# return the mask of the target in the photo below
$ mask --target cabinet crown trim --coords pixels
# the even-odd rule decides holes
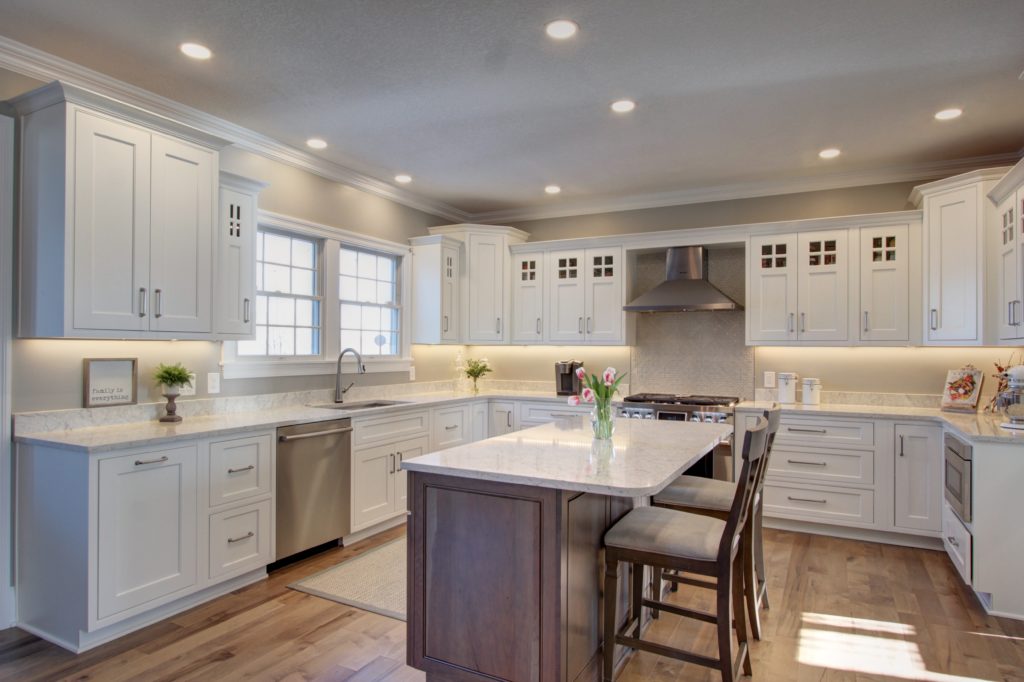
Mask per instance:
[[[220,186],[246,193],[258,193],[270,185],[270,183],[257,180],[226,171],[221,170],[219,173],[219,182]]]
[[[493,225],[465,223],[445,225],[428,228],[428,232],[432,235],[445,235],[479,233],[495,235],[503,235],[515,240],[522,241],[528,240],[531,235],[527,232],[513,227]]]
[[[1011,168],[1010,166],[1002,166],[993,168],[981,169],[965,173],[917,186],[912,190],[909,199],[913,205],[920,207],[925,197],[947,190],[960,188],[978,182],[998,180],[1004,176]]]
[[[1024,184],[1024,158],[1006,173],[1000,181],[996,183],[987,196],[994,204],[998,205]]]

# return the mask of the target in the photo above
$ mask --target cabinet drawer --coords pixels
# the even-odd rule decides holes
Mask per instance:
[[[463,444],[471,441],[470,406],[465,405],[446,408],[440,408],[432,410],[431,415],[432,433],[430,446],[434,451],[441,450]]]
[[[383,442],[391,442],[400,439],[429,435],[429,414],[426,410],[415,412],[400,412],[382,417],[353,420],[353,449],[357,449],[363,446]]]
[[[866,490],[829,488],[816,486],[800,486],[771,482],[766,482],[763,490],[765,515],[829,523],[864,525],[874,523],[874,506],[873,491]]]
[[[874,431],[872,422],[834,420],[800,417],[782,416],[780,423],[780,428],[775,440],[778,445],[792,444],[860,447],[874,445]],[[745,424],[748,429],[755,425],[757,417],[753,415],[747,415]]]
[[[948,504],[944,500],[942,509],[943,544],[950,559],[967,585],[972,585],[973,575],[972,535],[956,515]]]
[[[874,452],[861,450],[824,449],[774,446],[769,462],[768,475],[774,477],[783,477],[827,483],[845,483],[870,485],[874,483]]]
[[[557,405],[549,403],[520,403],[520,421],[523,426],[547,423],[560,419],[573,418],[588,414],[592,408],[577,408],[567,405]]]
[[[271,493],[273,436],[268,433],[262,435],[210,443],[208,471],[209,483],[209,506],[214,507],[240,500]]]
[[[226,577],[262,567],[273,561],[271,501],[268,499],[254,504],[213,514],[209,518],[209,575],[210,579]]]

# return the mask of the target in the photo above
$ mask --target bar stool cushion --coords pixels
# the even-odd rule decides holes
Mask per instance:
[[[654,496],[654,503],[698,509],[704,509],[727,512],[730,510],[736,491],[736,485],[730,482],[693,476],[681,476],[661,492]]]
[[[657,507],[640,507],[629,512],[605,534],[605,547],[663,554],[676,557],[712,561],[716,559],[720,542],[725,529],[725,522],[719,519]]]

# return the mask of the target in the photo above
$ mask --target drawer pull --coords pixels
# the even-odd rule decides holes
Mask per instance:
[[[458,428],[458,424],[453,424],[444,427],[446,431],[450,431],[455,429]]]
[[[235,538],[228,538],[226,543],[231,544],[236,543],[254,537],[255,533],[253,531],[249,531],[248,533],[242,536]]]
[[[955,547],[959,547],[959,542],[952,536],[947,536],[947,540],[951,545]]]
[[[157,459],[147,460],[135,460],[134,465],[137,466],[141,466],[162,463],[168,461],[169,457],[167,456],[163,456]]]
[[[227,471],[228,474],[232,474],[244,472],[249,471],[255,469],[255,465],[249,465],[249,466],[238,468],[229,468]]]
[[[788,500],[793,501],[806,502],[811,503],[824,504],[828,503],[826,499],[799,498],[799,497],[788,496]]]
[[[826,429],[800,428],[792,427],[787,427],[787,431],[797,433],[805,433],[824,434],[828,433]]]
[[[801,460],[786,459],[788,463],[793,464],[809,465],[826,467],[828,463],[824,462],[809,461]]]

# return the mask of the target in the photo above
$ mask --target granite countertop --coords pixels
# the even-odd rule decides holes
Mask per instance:
[[[406,460],[402,464],[403,470],[625,497],[641,497],[657,494],[697,460],[731,435],[733,426],[724,424],[622,419],[616,421],[616,429],[612,441],[594,441],[588,416],[575,419],[566,419]]]
[[[1004,429],[999,426],[1009,420],[1005,415],[981,412],[973,413],[945,412],[937,408],[894,406],[829,404],[815,405],[782,404],[782,413],[797,415],[803,414],[842,417],[858,417],[870,419],[897,419],[905,421],[922,421],[945,425],[958,435],[973,442],[1012,443],[1024,443],[1024,431]],[[736,406],[737,411],[759,411],[769,408],[773,403],[766,401],[745,401]]]
[[[402,395],[395,398],[400,404],[352,411],[299,404],[288,406],[204,415],[187,416],[180,423],[163,423],[154,419],[109,425],[60,428],[61,412],[54,412],[44,420],[55,428],[35,431],[19,431],[16,416],[14,441],[18,443],[40,445],[93,453],[162,444],[183,438],[201,438],[247,432],[257,429],[270,429],[284,426],[346,418],[365,419],[411,409],[436,407],[490,399],[509,399],[547,402],[560,405],[566,405],[566,398],[550,392],[502,391],[494,393],[473,394],[449,392]]]

